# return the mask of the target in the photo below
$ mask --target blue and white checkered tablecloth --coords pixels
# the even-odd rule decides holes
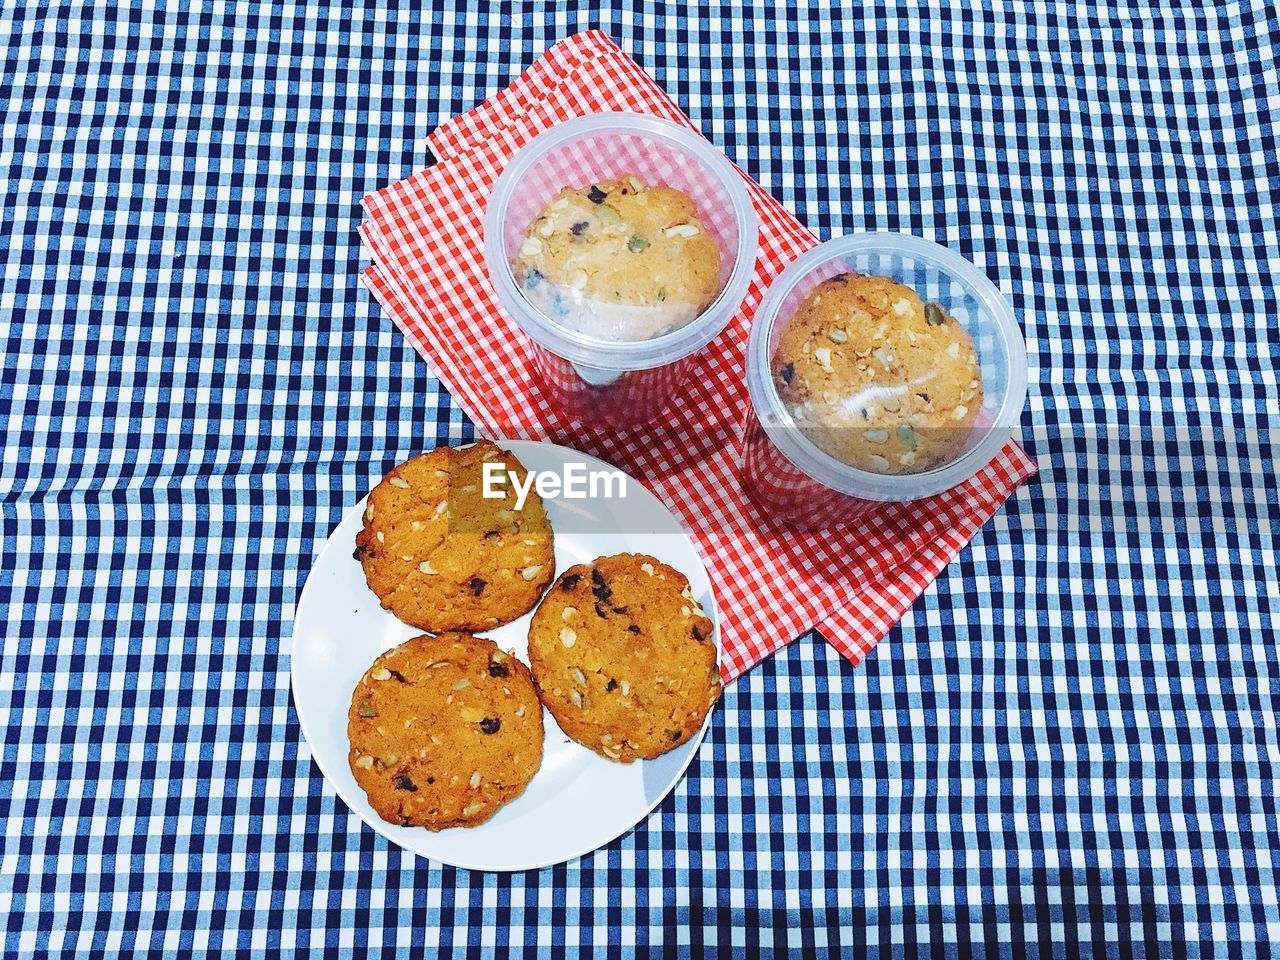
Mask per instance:
[[[1277,519],[1277,157],[1280,25],[1269,3],[895,3],[885,7],[817,1],[765,15],[744,5],[529,4],[502,14],[459,1],[415,14],[408,6],[8,3],[3,8],[3,285],[0,295],[4,639],[0,670],[3,956],[240,954],[275,948],[420,955],[437,946],[545,957],[617,947],[740,956],[807,953],[1039,956],[1269,956],[1278,942]],[[948,244],[987,270],[1016,307],[1028,338],[1033,377],[1023,436],[1042,468],[858,669],[806,637],[729,688],[691,774],[638,830],[579,862],[500,877],[442,868],[389,847],[337,800],[312,763],[289,698],[291,611],[315,554],[344,511],[394,462],[471,430],[358,282],[360,196],[428,164],[423,135],[502,86],[557,38],[600,25],[671,91],[710,138],[824,236],[868,229],[910,231]]]

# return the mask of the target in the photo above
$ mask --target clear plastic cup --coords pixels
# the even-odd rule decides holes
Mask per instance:
[[[1017,428],[1026,397],[1027,369],[1024,337],[1009,307],[995,285],[971,263],[946,248],[912,235],[874,233],[835,238],[801,255],[775,279],[762,301],[749,336],[746,372],[754,415],[749,419],[741,446],[740,477],[744,489],[765,515],[797,528],[814,529],[850,521],[884,503],[916,501],[944,492],[969,479],[991,461]],[[890,277],[914,289],[924,301],[940,303],[969,333],[977,354],[983,389],[982,405],[958,455],[937,467],[917,473],[877,473],[853,466],[820,449],[797,425],[775,386],[770,364],[781,333],[799,305],[819,283],[843,273]]]
[[[655,419],[685,381],[697,353],[719,334],[741,305],[754,270],[758,241],[756,217],[744,180],[723,154],[696,133],[666,120],[630,113],[604,113],[573,119],[544,132],[516,153],[494,186],[485,217],[485,257],[500,305],[531,340],[534,369],[546,393],[570,419],[622,427],[638,425]],[[555,317],[545,304],[534,302],[519,282],[511,266],[533,221],[556,194],[566,187],[580,188],[633,174],[649,186],[666,186],[686,193],[697,207],[699,219],[720,250],[720,293],[688,323],[642,340],[627,335],[636,326],[622,322],[594,330],[580,317]]]

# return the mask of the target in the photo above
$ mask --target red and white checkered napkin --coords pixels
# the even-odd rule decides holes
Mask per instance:
[[[760,186],[748,180],[761,228],[759,262],[742,310],[704,354],[684,391],[659,426],[623,432],[567,424],[547,403],[532,378],[524,334],[499,310],[482,255],[482,219],[491,188],[513,153],[537,134],[570,117],[602,111],[640,111],[692,126],[670,98],[602,33],[592,31],[560,42],[505,91],[436,130],[427,141],[440,163],[364,199],[368,219],[360,230],[374,257],[364,282],[483,432],[493,437],[553,440],[592,453],[639,478],[682,519],[695,537],[711,572],[721,616],[724,678],[728,682],[794,638],[814,627],[854,663],[868,652],[1035,466],[1012,441],[978,476],[943,495],[909,505],[889,505],[855,526],[818,533],[788,533],[763,527],[738,486],[735,449],[750,406],[744,382],[744,350],[750,321],[769,282],[794,257],[817,242],[814,237]]]

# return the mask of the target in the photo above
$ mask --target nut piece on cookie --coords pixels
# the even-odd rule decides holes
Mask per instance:
[[[368,584],[384,606],[405,623],[427,630],[486,630],[515,619],[532,609],[554,575],[553,535],[541,500],[532,489],[520,510],[516,509],[516,491],[510,482],[501,486],[502,498],[485,498],[485,464],[502,464],[507,473],[523,477],[526,471],[516,458],[485,439],[465,448],[442,447],[397,466],[370,494],[353,556],[361,562]]]
[[[544,734],[541,709],[528,667],[487,639],[459,633],[419,636],[381,655],[359,681],[353,693],[348,719],[350,769],[378,815],[388,822],[433,830],[481,824],[521,794],[541,765]]]
[[[540,697],[566,735],[608,759],[620,762],[654,758],[684,742],[699,729],[722,692],[713,625],[693,596],[686,576],[646,554],[622,554],[571,567],[555,582],[532,617],[529,638],[530,663]]]

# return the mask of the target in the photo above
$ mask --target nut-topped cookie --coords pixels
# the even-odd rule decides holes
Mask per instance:
[[[967,330],[938,303],[925,303],[913,289],[888,277],[841,274],[822,282],[806,296],[781,332],[771,362],[774,384],[797,425],[814,444],[843,463],[872,472],[890,474],[920,473],[951,461],[965,448],[984,398],[977,353]]]
[[[721,683],[712,624],[692,595],[687,578],[674,568],[644,554],[621,554],[570,567],[551,588],[533,616],[529,638],[529,661],[543,702],[568,736],[610,760],[625,762],[656,757],[690,738],[700,727],[721,693]]]
[[[692,198],[673,188],[646,184],[631,174],[619,178],[561,190],[532,222],[513,263],[515,277],[528,299],[545,314],[568,327],[604,339],[618,341],[644,340],[687,324],[701,314],[722,290],[719,247],[701,220]]]
[[[521,794],[541,765],[544,733],[541,708],[528,668],[489,640],[460,633],[416,637],[379,656],[363,676],[353,692],[348,721],[351,770],[376,812],[388,822],[438,831],[450,827],[479,825]]]
[[[369,495],[354,555],[362,564],[368,584],[384,606],[402,621],[425,630],[485,630],[517,618],[533,607],[554,575],[553,535],[541,500],[532,489],[518,511],[513,484],[505,482],[502,498],[485,498],[485,464],[502,464],[506,472],[523,479],[526,471],[516,458],[487,440],[462,448],[441,447],[396,467]]]

